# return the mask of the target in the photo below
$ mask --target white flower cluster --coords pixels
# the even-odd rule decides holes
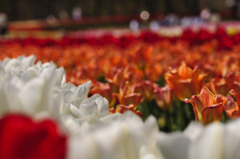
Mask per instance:
[[[130,112],[123,114],[109,114],[109,104],[107,100],[98,94],[88,97],[91,81],[78,86],[65,82],[65,73],[63,68],[57,69],[53,63],[45,63],[37,62],[35,65],[35,56],[26,57],[22,56],[16,59],[11,59],[7,58],[3,61],[0,61],[0,117],[6,113],[12,112],[23,113],[31,116],[36,119],[50,117],[58,121],[59,125],[68,135],[68,159],[77,159],[81,158],[86,159],[173,159],[177,158],[182,159],[217,159],[221,158],[226,159],[236,159],[240,157],[240,151],[238,151],[240,144],[240,120],[235,120],[226,124],[214,123],[206,127],[196,122],[191,123],[185,131],[168,134],[162,132],[158,130],[158,126],[155,118],[151,116],[144,122],[136,115]]]
[[[53,91],[54,87],[58,86],[61,87],[60,83],[64,83],[63,78],[64,71],[63,68],[57,69],[53,63],[47,63],[43,64],[40,62],[34,64],[35,60],[35,56],[30,56],[26,58],[22,56],[16,59],[11,59],[7,58],[3,61],[0,61],[0,114],[7,112],[16,112],[25,113],[29,115],[37,115],[41,112],[50,112],[53,105],[52,101]]]

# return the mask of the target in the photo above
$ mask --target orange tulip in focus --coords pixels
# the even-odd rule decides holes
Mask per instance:
[[[144,100],[144,98],[140,93],[136,93],[134,92],[134,88],[129,85],[125,84],[124,84],[120,87],[119,94],[116,94],[119,104],[128,105],[132,104],[136,106],[134,107],[137,108],[140,103]]]
[[[160,108],[164,110],[168,110],[172,107],[173,103],[172,96],[172,92],[171,88],[167,85],[163,87],[156,88],[154,92],[154,96],[157,104]]]
[[[201,122],[205,125],[215,121],[220,121],[221,119],[222,114],[223,110],[223,100],[224,100],[222,95],[213,95],[213,94],[205,85],[201,90],[200,94],[192,96],[190,100],[189,99],[185,99],[186,104],[187,103],[191,103],[193,107],[196,119],[196,120]]]
[[[192,95],[197,94],[199,93],[201,88],[203,84],[203,80],[206,76],[206,74],[200,73],[200,71],[197,67],[194,69],[193,70],[190,68],[184,63],[182,63],[178,70],[170,70],[170,72],[165,74],[165,79],[166,81],[170,86],[173,90],[176,97],[183,101],[184,101],[185,98],[191,98]]]
[[[231,90],[230,93],[233,96],[227,96],[227,100],[225,106],[224,104],[224,109],[226,113],[227,116],[232,119],[233,118],[240,117],[240,98],[238,94],[235,90]]]

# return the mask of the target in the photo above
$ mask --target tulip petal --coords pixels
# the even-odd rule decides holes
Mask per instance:
[[[178,132],[177,133],[167,134],[163,133],[159,133],[158,137],[157,138],[157,145],[161,151],[163,155],[166,159],[174,159],[178,158],[182,159],[186,159],[188,155],[188,150],[190,142],[190,140],[184,135]]]
[[[185,62],[183,62],[178,69],[178,75],[184,79],[190,78],[192,73],[192,70],[189,68],[187,66]]]
[[[223,125],[219,123],[213,123],[206,127],[202,133],[199,137],[199,138],[194,141],[190,143],[189,148],[188,154],[188,158],[193,159],[218,159],[223,158],[223,151],[224,153],[223,144],[223,137],[224,139],[223,132]]]
[[[240,148],[240,137],[239,133],[240,129],[240,120],[232,120],[226,124],[224,132],[224,139],[223,137],[224,143],[224,158],[228,159],[229,158],[234,159],[238,159],[240,155],[239,146]]]
[[[223,106],[222,103],[219,103],[214,105],[208,106],[203,108],[202,115],[203,120],[204,124],[207,124],[214,121],[220,121],[221,119],[222,114],[223,110]]]
[[[204,106],[209,106],[215,103],[214,95],[209,90],[205,85],[204,88],[203,86],[199,95],[198,95],[202,102]]]
[[[198,96],[194,95],[194,97],[193,95],[190,101],[193,106],[194,111],[196,119],[199,121],[202,121],[202,111],[204,107],[203,103],[201,101]]]
[[[25,85],[21,91],[19,95],[19,99],[20,99],[23,106],[24,111],[28,112],[30,114],[34,113],[42,109],[48,104],[48,101],[45,100],[47,99],[43,97],[47,94],[45,94],[46,84],[44,79],[41,79],[37,78],[32,80]]]

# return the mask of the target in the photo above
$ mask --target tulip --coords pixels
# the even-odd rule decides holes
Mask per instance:
[[[226,102],[224,106],[224,109],[228,118],[232,118],[230,119],[240,117],[240,98],[238,94],[235,90],[232,90],[228,93],[231,93],[229,94],[233,96],[227,96],[227,98]]]
[[[227,95],[230,90],[233,89],[238,93],[240,93],[240,74],[237,72],[229,72],[222,78],[215,78],[211,79],[209,83],[209,87],[213,92],[218,94]]]
[[[7,112],[19,112],[24,113],[30,115],[37,115],[46,112],[50,114],[52,113],[54,100],[53,102],[52,98],[54,88],[61,87],[65,81],[65,74],[63,68],[57,69],[53,63],[46,63],[42,64],[40,61],[34,65],[35,57],[33,56],[26,57],[22,56],[16,59],[10,59],[6,58],[3,62],[0,68],[0,103],[1,107],[0,110],[0,114],[3,114]]]
[[[167,85],[163,87],[156,88],[154,92],[154,96],[157,104],[160,108],[164,110],[168,110],[172,107],[173,103],[172,96],[172,89],[168,86],[170,85]]]
[[[135,105],[135,110],[138,106],[144,99],[143,95],[142,95],[139,93],[135,93],[134,88],[135,87],[132,87],[126,84],[123,84],[120,89],[119,94],[116,94],[118,100],[120,104],[126,105],[130,105],[131,104]]]
[[[59,109],[60,109],[60,114],[70,114],[78,118],[85,117],[89,115],[101,116],[105,116],[109,114],[108,110],[109,108],[109,104],[107,99],[97,94],[95,94],[88,98],[88,95],[91,84],[91,81],[88,82],[83,84],[77,87],[74,85],[70,83],[65,83],[63,87],[58,90],[54,95],[58,95],[63,98],[61,99],[63,100]]]
[[[220,94],[225,95],[227,94],[229,90],[227,82],[225,78],[212,78],[209,82],[208,84],[211,91],[216,94]]]
[[[186,104],[187,103],[191,103],[193,107],[196,119],[196,120],[201,122],[206,125],[212,122],[216,121],[220,121],[222,115],[223,109],[223,96],[221,95],[213,95],[213,94],[205,85],[201,90],[200,94],[192,96],[190,100],[189,99],[185,99]]]
[[[191,98],[192,95],[197,94],[199,93],[201,88],[203,84],[203,80],[206,76],[206,74],[200,73],[200,71],[197,67],[193,70],[186,65],[185,63],[182,63],[178,70],[170,70],[170,72],[165,74],[165,79],[166,81],[173,90],[177,98],[183,101],[184,101],[185,98]]]
[[[153,51],[153,47],[149,47],[151,46],[147,47],[147,46],[145,47],[138,48],[140,49],[136,52],[134,57],[132,57],[132,58],[137,65],[140,69],[145,69],[146,65],[150,64],[151,55]]]
[[[161,151],[156,145],[157,143],[156,139],[158,132],[158,128],[157,123],[155,118],[151,116],[147,118],[144,123],[141,118],[131,112],[127,112],[122,115],[114,119],[108,120],[103,120],[104,125],[93,131],[87,132],[82,136],[71,136],[69,140],[69,150],[68,157],[72,159],[82,158],[87,159],[149,159],[163,159]]]
[[[113,107],[115,105],[116,101],[116,99],[111,90],[109,83],[103,83],[96,81],[98,82],[94,83],[93,88],[91,90],[91,94],[99,94],[107,99],[108,99],[109,103],[109,107]]]
[[[188,158],[191,159],[217,159],[221,158],[226,159],[238,159],[240,155],[239,149],[238,147],[240,139],[239,131],[240,129],[240,120],[238,119],[239,120],[234,120],[230,121],[225,124],[219,122],[210,124],[199,131],[197,136],[190,142],[188,152]],[[192,135],[192,130],[191,132],[189,131],[188,135]]]
[[[149,101],[153,100],[154,96],[153,92],[157,85],[154,83],[150,81],[145,80],[145,81],[137,83],[136,82],[135,91],[137,93],[141,93],[139,94],[143,95],[145,100]]]
[[[109,84],[112,91],[112,92],[117,93],[119,92],[119,88],[122,82],[124,82],[125,79],[124,78],[122,69],[119,69],[114,75],[110,74],[108,74],[106,75],[106,79]]]
[[[34,121],[30,118],[26,116],[22,115],[13,114],[9,114],[3,116],[0,120],[0,153],[1,159],[41,159],[45,158],[58,159],[62,159],[66,158],[67,154],[67,137],[61,133],[58,129],[57,125],[54,121],[47,119],[42,120],[44,121]]]
[[[240,91],[240,73],[238,72],[231,72],[229,73],[228,73],[226,77],[226,81],[228,85],[229,90],[234,89],[239,95]]]

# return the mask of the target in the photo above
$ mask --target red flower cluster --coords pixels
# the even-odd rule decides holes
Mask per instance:
[[[215,25],[216,28],[214,32],[206,28],[201,28],[197,31],[190,27],[186,29],[182,29],[182,33],[176,36],[169,36],[161,35],[156,32],[154,32],[147,30],[141,31],[139,35],[135,35],[131,33],[125,34],[119,37],[115,36],[110,33],[106,33],[101,36],[86,35],[84,36],[76,36],[76,34],[67,34],[60,39],[46,38],[40,38],[42,39],[30,37],[23,39],[0,40],[0,44],[10,44],[17,43],[25,46],[28,45],[33,45],[42,47],[49,46],[69,46],[76,45],[89,44],[92,46],[101,46],[111,44],[113,44],[119,47],[125,48],[130,46],[137,41],[141,41],[152,44],[155,43],[166,40],[173,42],[179,41],[180,40],[188,43],[192,45],[197,45],[208,41],[215,40],[219,43],[219,49],[230,49],[234,44],[238,44],[240,41],[240,33],[235,33],[232,35],[227,33],[227,28],[222,25]]]

